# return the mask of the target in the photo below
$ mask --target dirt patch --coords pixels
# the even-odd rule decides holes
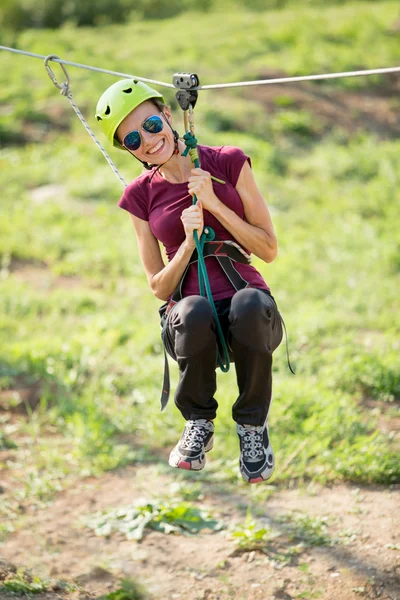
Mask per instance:
[[[12,388],[0,391],[0,411],[4,410],[9,411],[26,414],[37,407],[40,401],[42,390],[40,382],[27,383],[23,377],[16,377]]]
[[[400,514],[400,489],[364,488],[344,485],[322,488],[282,490],[263,501],[261,492],[256,505],[257,517],[274,529],[282,531],[281,516],[299,511],[314,519],[323,517],[327,519],[332,544],[314,547],[284,532],[269,545],[267,552],[237,552],[228,529],[245,520],[247,505],[254,505],[246,495],[247,488],[231,488],[230,492],[210,483],[204,486],[205,496],[198,504],[208,507],[214,515],[223,519],[227,529],[217,533],[204,533],[189,537],[150,532],[141,543],[128,540],[120,534],[100,538],[82,524],[81,517],[103,509],[125,506],[140,497],[150,498],[168,490],[175,479],[175,471],[161,475],[155,466],[131,466],[99,478],[90,478],[75,487],[60,493],[52,505],[44,510],[33,511],[28,508],[21,528],[6,539],[0,547],[0,553],[5,559],[25,566],[45,577],[63,577],[80,582],[92,594],[103,594],[116,586],[120,577],[129,577],[145,585],[156,599],[214,600],[233,598],[242,599],[266,599],[323,598],[329,600],[355,600],[360,598],[394,600],[400,588],[397,531]]]
[[[26,283],[35,289],[40,291],[51,290],[57,288],[75,289],[83,286],[82,279],[76,276],[57,276],[52,273],[51,270],[44,265],[34,265],[20,261],[13,261],[10,266],[10,271],[17,280]]]

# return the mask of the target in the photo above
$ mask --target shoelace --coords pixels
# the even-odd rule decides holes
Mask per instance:
[[[191,450],[197,450],[201,448],[207,435],[211,430],[208,430],[204,425],[198,424],[190,420],[185,430],[185,435],[182,441],[182,447]]]
[[[244,432],[241,436],[243,440],[243,454],[245,459],[255,460],[263,458],[263,427],[255,427]]]

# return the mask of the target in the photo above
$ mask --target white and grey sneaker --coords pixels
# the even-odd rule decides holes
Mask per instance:
[[[198,419],[196,420],[189,420],[186,424],[180,440],[170,454],[169,461],[170,466],[187,470],[200,470],[204,468],[206,462],[205,453],[212,449],[213,445],[214,426],[213,422],[205,419]]]
[[[240,442],[240,462],[239,460],[241,474],[245,482],[252,483],[257,483],[269,479],[274,471],[274,456],[268,433],[267,420],[264,425],[258,426],[243,424],[237,424],[237,431]]]

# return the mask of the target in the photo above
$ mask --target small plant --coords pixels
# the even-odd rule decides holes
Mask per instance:
[[[316,517],[314,518],[300,512],[295,512],[281,517],[280,516],[280,521],[285,524],[285,528],[292,539],[298,539],[308,546],[314,546],[331,545],[332,541],[327,532],[327,517]]]
[[[237,546],[238,550],[243,552],[260,551],[265,552],[267,542],[278,536],[268,527],[262,527],[252,516],[250,511],[248,511],[244,525],[240,525],[232,532],[232,536]]]
[[[6,437],[4,433],[0,431],[0,450],[7,449],[16,449],[18,446],[10,438]]]
[[[194,534],[206,528],[215,531],[222,529],[223,523],[210,517],[205,511],[200,510],[186,502],[178,503],[163,501],[150,502],[140,501],[134,504],[109,511],[95,513],[94,515],[84,519],[84,524],[95,531],[96,535],[107,536],[117,532],[124,534],[128,539],[140,541],[144,537],[146,528],[166,533]]]
[[[52,591],[71,591],[76,588],[67,582],[66,581],[44,580],[28,571],[18,568],[15,573],[10,571],[0,586],[0,592],[6,592],[14,594],[32,595]]]
[[[123,579],[120,584],[120,588],[106,595],[99,598],[99,600],[150,600],[150,596],[143,586],[130,579]]]

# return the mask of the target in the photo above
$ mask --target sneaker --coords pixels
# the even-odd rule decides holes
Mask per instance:
[[[240,470],[244,481],[251,483],[261,482],[270,478],[274,470],[274,454],[269,440],[267,420],[264,425],[258,426],[237,424],[237,431],[240,442]]]
[[[213,445],[214,426],[213,422],[205,419],[199,419],[197,420],[189,420],[186,424],[180,440],[170,454],[169,461],[170,466],[188,470],[200,470],[204,468],[206,462],[205,453],[212,449]]]

